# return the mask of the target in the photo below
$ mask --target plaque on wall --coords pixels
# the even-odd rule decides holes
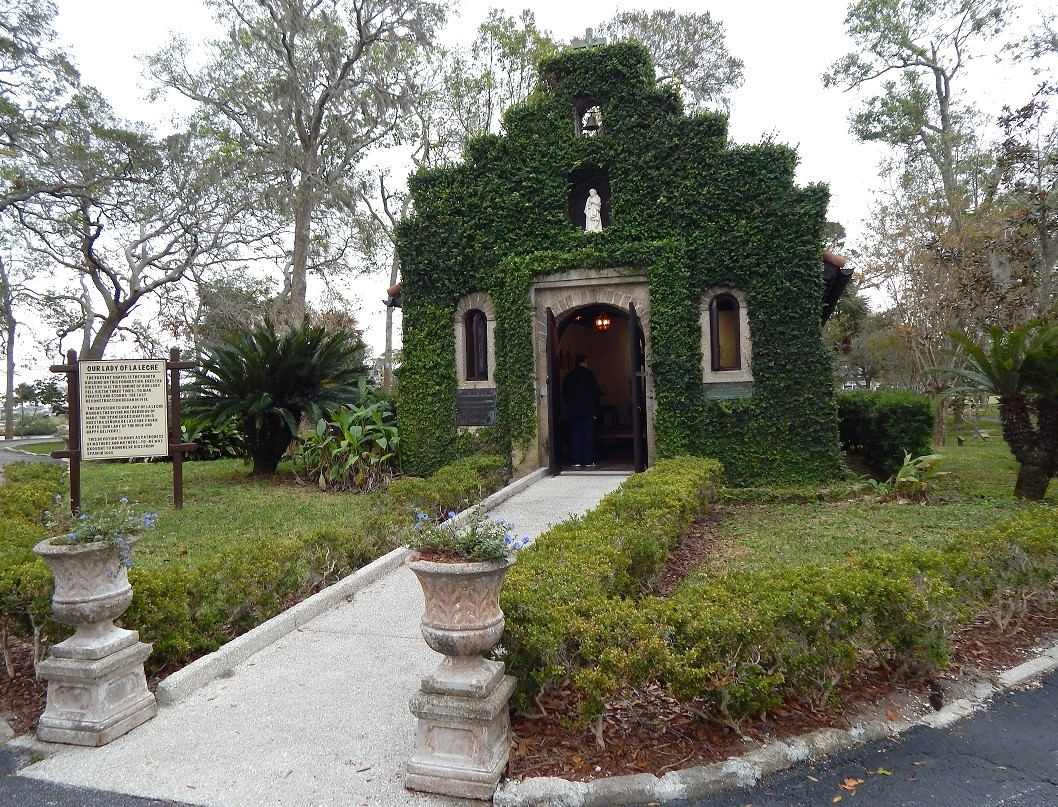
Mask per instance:
[[[495,424],[495,414],[496,408],[494,387],[485,389],[457,389],[457,425],[462,426],[491,425]]]

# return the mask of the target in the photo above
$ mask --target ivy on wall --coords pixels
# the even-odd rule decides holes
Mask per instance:
[[[497,419],[492,439],[523,450],[534,440],[537,427],[530,286],[537,278],[572,269],[621,267],[647,275],[650,290],[652,335],[649,361],[656,395],[655,439],[659,455],[698,454],[720,459],[731,483],[824,478],[836,472],[840,458],[830,368],[820,336],[822,230],[829,194],[824,186],[795,187],[796,152],[780,144],[728,145],[726,117],[712,112],[686,117],[674,92],[656,86],[648,52],[639,45],[623,44],[563,52],[541,64],[540,88],[528,102],[507,112],[504,136],[485,135],[470,142],[460,165],[418,172],[410,181],[416,214],[401,225],[398,235],[404,276],[404,362],[399,383],[405,469],[425,475],[460,452],[455,423],[456,381],[452,314],[460,297],[478,290],[489,293],[496,307]],[[699,306],[702,293],[720,283],[745,291],[754,349],[754,397],[735,401],[706,400],[702,387]],[[586,166],[604,172],[610,184],[610,226],[602,233],[583,233],[569,219],[570,175]],[[602,130],[594,137],[574,136],[573,109],[586,96],[602,106]]]

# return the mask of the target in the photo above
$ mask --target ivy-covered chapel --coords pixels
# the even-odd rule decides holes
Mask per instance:
[[[425,475],[460,454],[482,449],[510,453],[517,475],[545,466],[558,474],[569,466],[568,429],[561,384],[579,354],[588,355],[603,394],[595,436],[601,465],[642,470],[657,457],[690,454],[720,459],[732,484],[820,479],[836,473],[840,460],[831,369],[821,335],[823,320],[847,277],[836,256],[824,255],[821,244],[829,193],[823,185],[795,186],[796,152],[783,144],[733,145],[727,139],[727,117],[719,113],[685,114],[675,90],[658,86],[647,50],[623,43],[561,52],[541,65],[539,91],[505,115],[504,134],[476,137],[457,165],[417,172],[410,181],[415,213],[399,228],[404,342],[398,410],[406,471]]]

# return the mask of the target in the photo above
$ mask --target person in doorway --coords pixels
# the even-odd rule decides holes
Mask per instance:
[[[567,415],[571,424],[571,461],[574,468],[595,467],[594,454],[595,424],[598,413],[602,393],[595,376],[588,367],[588,357],[580,353],[575,360],[575,367],[567,375],[563,384],[563,396]]]

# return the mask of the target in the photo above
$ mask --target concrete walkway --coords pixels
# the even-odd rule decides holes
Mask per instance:
[[[403,565],[404,552],[399,550],[167,679],[158,690],[162,707],[157,717],[107,746],[95,749],[41,743],[25,737],[13,742],[48,757],[20,771],[24,777],[114,792],[214,807],[318,807],[325,805],[451,805],[461,800],[415,794],[403,788],[403,765],[413,751],[415,721],[407,706],[420,681],[443,658],[428,648],[421,637],[422,594],[414,575]],[[539,473],[486,500],[489,515],[512,522],[518,535],[535,537],[549,525],[587,511],[623,481],[625,475],[589,474],[544,477]]]

